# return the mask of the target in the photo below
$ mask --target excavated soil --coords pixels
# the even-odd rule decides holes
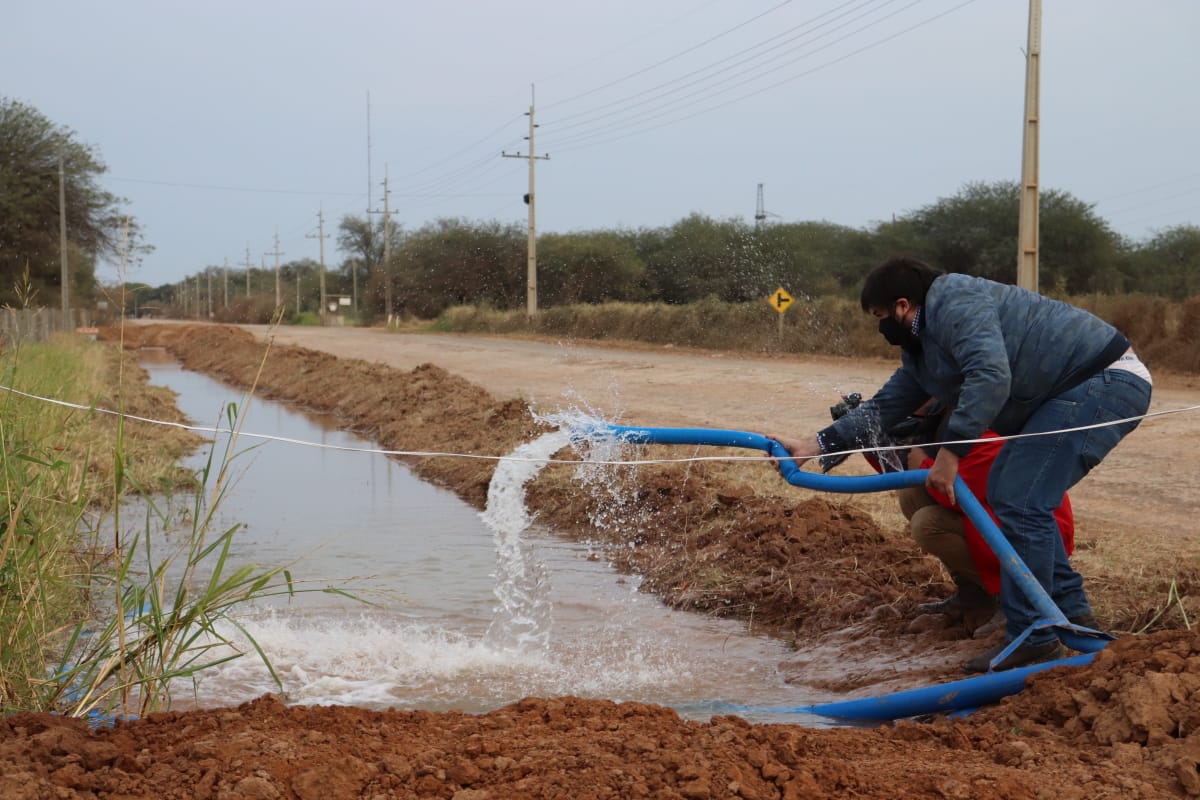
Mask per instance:
[[[1179,629],[1121,637],[1086,667],[1042,673],[1020,695],[966,717],[865,728],[817,729],[786,725],[753,725],[731,716],[698,723],[656,706],[569,698],[534,698],[482,715],[288,706],[270,695],[235,708],[166,713],[92,732],[84,722],[45,715],[17,715],[0,721],[0,799],[45,797],[282,798],[436,797],[461,799],[558,797],[753,798],[915,797],[920,798],[1150,798],[1200,796],[1200,634]],[[880,692],[959,677],[957,662],[986,644],[914,613],[915,605],[947,590],[937,565],[861,507],[812,494],[778,491],[769,464],[700,463],[642,466],[607,475],[602,492],[567,465],[551,465],[530,486],[527,505],[559,532],[604,545],[622,567],[645,575],[644,587],[674,607],[731,617],[796,644],[796,654],[784,667],[793,682],[829,697]],[[523,398],[496,398],[481,387],[429,363],[406,369],[291,346],[267,346],[250,333],[229,327],[153,325],[125,330],[126,346],[164,345],[192,368],[269,396],[325,412],[388,449],[504,455],[540,431]],[[416,473],[481,506],[494,461],[430,457],[409,459]],[[637,456],[665,455],[656,448],[642,448]]]

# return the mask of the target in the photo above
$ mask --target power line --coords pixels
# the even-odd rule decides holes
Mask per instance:
[[[1110,215],[1123,213],[1128,211],[1132,211],[1159,204],[1163,202],[1176,199],[1200,192],[1200,186],[1196,186],[1185,190],[1168,195],[1163,195],[1147,201],[1113,210],[1108,212]]]
[[[713,85],[701,88],[663,103],[659,103],[651,113],[634,113],[630,119],[615,121],[585,134],[580,134],[560,145],[573,143],[579,139],[597,135],[605,129],[619,128],[630,123],[659,118],[674,112],[678,106],[695,98],[708,99],[759,81],[764,76],[806,59],[872,28],[918,5],[922,0],[912,0],[907,5],[884,16],[859,27],[842,36],[817,47],[794,56],[776,67],[763,71],[753,68],[747,68],[719,78]],[[812,44],[839,30],[864,18],[865,14],[816,37],[806,44]],[[632,107],[640,106],[659,98],[674,94],[674,90],[638,103]],[[703,83],[698,80],[685,85],[683,89]],[[887,0],[885,6],[896,1]],[[777,55],[769,61],[779,60]]]
[[[785,0],[757,15],[671,56],[602,85],[566,98],[555,103],[548,104],[543,110],[565,104],[618,84],[675,60],[708,44],[746,26],[759,19],[789,4],[793,0]]]
[[[438,161],[416,170],[400,175],[397,180],[405,180],[413,178],[421,174],[451,161],[461,155],[472,150],[488,141],[498,133],[509,128],[512,124],[520,119],[522,115],[518,115],[507,120],[479,139],[472,143]],[[491,160],[495,156],[493,147],[487,158]]]
[[[554,145],[561,151],[569,151],[607,144],[664,127],[711,112],[759,95],[847,60],[873,49],[933,22],[977,1],[978,0],[966,0],[957,5],[908,27],[876,40],[862,47],[809,69],[782,79],[753,91],[747,92],[725,101],[685,114],[681,116],[597,141],[588,142],[585,135],[572,140],[573,146],[558,141]]]
[[[105,180],[172,187],[220,191],[299,195],[327,195],[360,197],[360,193],[352,192],[345,192],[268,188],[195,183],[135,178],[107,175],[103,175],[100,179]]]
[[[1094,202],[1100,203],[1150,191],[1154,191],[1166,187],[1175,185],[1183,181],[1200,178],[1200,172],[1174,177],[1172,179],[1152,185],[1128,190],[1100,198]]]
[[[542,77],[535,83],[547,82],[587,65],[604,59],[627,48],[631,45],[652,37],[673,26],[680,21],[721,2],[721,0],[708,0],[708,1],[677,16],[653,28],[646,30],[640,35],[628,40],[608,50],[593,56],[583,61],[562,69],[551,75]],[[569,102],[572,98],[559,101],[559,104]]]
[[[547,123],[547,128],[552,126],[559,129],[587,123],[575,123],[563,125],[564,121],[575,119],[614,106],[626,104],[631,100],[675,83],[685,80],[690,77],[719,67],[730,60],[746,53],[756,50],[769,43],[796,31],[806,28],[822,18],[845,6],[850,5],[861,0],[849,0],[841,6],[811,18],[800,24],[717,61],[641,91],[607,103],[560,117]],[[794,40],[798,36],[768,49],[772,50]],[[866,0],[865,5],[869,5],[879,0]]]

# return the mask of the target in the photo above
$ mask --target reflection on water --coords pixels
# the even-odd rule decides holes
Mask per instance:
[[[481,712],[529,696],[571,695],[651,702],[696,709],[718,701],[754,706],[795,706],[809,701],[784,684],[776,666],[788,653],[777,641],[745,635],[740,624],[672,611],[637,589],[637,579],[619,575],[583,545],[566,542],[536,528],[523,533],[525,556],[546,575],[541,589],[552,626],[537,648],[497,648],[486,635],[504,606],[497,602],[497,580],[508,580],[498,563],[497,542],[479,514],[452,494],[418,480],[400,463],[378,454],[321,449],[280,442],[241,439],[234,480],[217,511],[216,528],[245,524],[236,539],[233,563],[287,564],[297,580],[374,592],[370,606],[326,594],[305,595],[295,601],[247,610],[238,620],[270,656],[292,702]],[[154,383],[175,389],[180,407],[197,425],[223,425],[225,404],[242,401],[241,393],[198,373],[182,370],[171,359],[149,355],[143,361]],[[351,448],[370,448],[374,445],[329,427],[327,421],[256,397],[245,413],[243,431]],[[261,664],[251,654],[203,674],[190,702],[209,705],[237,703],[275,688]],[[782,714],[775,720],[811,724],[813,719]],[[208,454],[193,455],[189,465],[200,467]],[[683,711],[686,715],[705,719],[708,713]]]

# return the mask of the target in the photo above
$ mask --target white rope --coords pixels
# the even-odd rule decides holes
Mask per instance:
[[[393,450],[329,444],[273,435],[234,430],[227,428],[193,425],[138,416],[93,406],[84,405],[24,392],[11,387],[0,386],[0,390],[22,397],[62,407],[120,417],[126,420],[214,435],[228,435],[330,450],[415,458],[448,457],[482,460],[578,465],[629,466],[715,461],[730,462],[775,462],[777,458],[770,456],[742,456],[730,455],[624,460],[531,458],[507,455],[497,456],[437,451]],[[1180,408],[1165,410],[1108,422],[1043,432],[975,439],[954,440],[928,443],[928,445],[975,444],[1041,436],[1048,436],[1094,429],[1175,414],[1200,410],[1200,404]],[[827,456],[906,450],[912,445],[892,445],[844,450],[822,454]],[[624,426],[634,430],[657,426]]]

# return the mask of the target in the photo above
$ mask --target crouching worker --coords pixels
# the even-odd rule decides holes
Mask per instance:
[[[960,462],[988,429],[1010,438],[992,464],[985,495],[1001,531],[1039,585],[1069,620],[1077,624],[1093,618],[1081,575],[1071,566],[1054,515],[1068,490],[1099,464],[1148,411],[1151,394],[1151,376],[1120,331],[1087,311],[1021,288],[963,274],[946,274],[913,258],[889,259],[867,275],[860,298],[861,308],[878,319],[881,336],[901,349],[901,364],[871,399],[830,426],[800,438],[773,437],[794,459],[807,459],[869,445],[866,429],[886,430],[914,412],[932,396],[948,409],[947,438],[929,469],[925,486],[953,500]],[[1007,669],[1061,657],[1064,651],[1053,628],[1034,629],[1042,614],[1007,571],[1001,577],[1000,601],[1006,620],[1006,640],[962,665],[968,673]],[[1020,641],[1001,661],[991,663],[1020,636]]]
[[[917,605],[918,613],[944,615],[950,624],[959,624],[978,639],[992,634],[1003,627],[1004,618],[999,606],[1000,568],[998,559],[969,517],[948,496],[924,486],[909,486],[897,491],[898,502],[917,547],[940,561],[955,584],[955,592],[947,598]],[[948,414],[932,398],[915,413],[880,437],[879,449],[862,454],[869,464],[879,472],[931,468],[938,449],[936,442],[943,437]],[[959,474],[992,518],[1000,525],[985,499],[988,474],[1004,443],[989,429],[981,438],[991,440],[978,443],[959,463]],[[1074,521],[1069,499],[1066,495],[1054,514],[1068,557],[1074,552]],[[863,402],[860,394],[852,393],[830,409],[834,422]],[[844,460],[844,456],[826,456],[820,461],[824,472]]]

